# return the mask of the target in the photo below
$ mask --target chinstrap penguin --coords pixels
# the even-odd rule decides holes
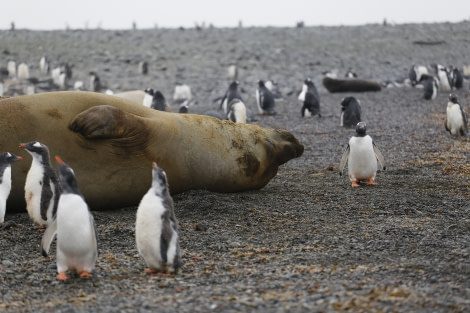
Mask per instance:
[[[0,224],[3,224],[6,211],[6,202],[10,193],[11,189],[12,182],[11,175],[11,167],[12,163],[17,162],[15,161],[23,160],[23,158],[15,155],[8,152],[4,152],[0,154]]]
[[[340,126],[349,127],[353,127],[358,124],[361,120],[361,111],[360,102],[354,97],[346,97],[342,99],[341,104],[342,108],[341,109],[341,117]]]
[[[181,265],[181,253],[179,245],[178,224],[174,212],[174,207],[173,200],[170,194],[166,173],[153,162],[152,167],[152,184],[149,190],[143,197],[138,207],[136,217],[136,243],[138,251],[145,261],[148,268],[145,272],[150,274],[163,273],[176,273]]]
[[[267,89],[263,80],[259,80],[258,83],[258,87],[256,90],[256,98],[258,109],[258,111],[260,115],[275,115],[276,113],[274,109],[275,105],[275,102],[273,94],[269,91],[268,87]]]
[[[449,101],[447,105],[446,113],[445,128],[453,137],[460,136],[466,136],[467,132],[467,119],[466,114],[458,100],[457,96],[454,94],[449,94]]]
[[[49,148],[45,145],[37,141],[33,141],[28,143],[21,143],[20,147],[25,149],[32,157],[32,163],[27,175],[25,183],[25,192],[26,208],[30,217],[34,223],[41,227],[49,225],[55,219],[61,188],[56,173],[52,167],[50,161]]]
[[[56,251],[58,275],[56,277],[57,280],[64,281],[68,279],[66,271],[75,271],[81,277],[92,277],[91,273],[94,269],[98,254],[97,249],[97,233],[93,217],[89,210],[88,206],[78,188],[77,183],[73,169],[63,162],[61,158],[56,156],[62,188],[62,193],[60,197],[58,208],[57,217],[51,225],[49,225],[44,234],[41,243],[41,251],[43,256],[47,256],[51,243],[57,234],[57,244]]]
[[[339,167],[339,172],[341,176],[346,163],[348,163],[348,172],[352,187],[359,187],[359,182],[364,181],[369,185],[377,185],[375,178],[377,170],[377,159],[378,159],[384,171],[386,168],[386,164],[382,154],[376,146],[371,137],[366,134],[366,123],[361,122],[356,125],[356,136],[351,137],[347,147],[342,156]]]

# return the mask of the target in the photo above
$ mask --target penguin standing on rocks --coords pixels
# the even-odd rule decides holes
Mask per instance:
[[[366,134],[366,123],[361,122],[356,125],[356,136],[351,137],[339,165],[339,172],[341,176],[346,163],[348,163],[348,174],[353,187],[359,187],[359,181],[366,181],[368,185],[377,185],[375,178],[377,170],[377,159],[378,159],[384,171],[386,168],[386,164],[383,155],[376,146],[371,137]]]
[[[435,68],[436,74],[438,78],[440,87],[443,91],[450,91],[451,89],[451,82],[449,74],[448,69],[442,65],[438,64],[434,64],[433,67]]]
[[[58,202],[61,190],[59,181],[55,172],[50,163],[49,148],[45,145],[37,141],[33,141],[28,143],[21,143],[20,147],[25,149],[32,157],[32,163],[27,175],[25,183],[25,191],[26,209],[32,221],[40,227],[44,227],[52,223],[56,215]]]
[[[454,94],[449,94],[449,101],[447,105],[446,113],[445,128],[453,137],[462,136],[466,136],[468,128],[467,127],[467,119],[466,114],[459,102],[457,96]]]
[[[320,109],[320,104],[319,95],[317,90],[313,82],[309,77],[304,82],[301,93],[299,94],[298,101],[302,105],[301,114],[302,117],[308,117],[312,116],[317,115],[321,118]]]
[[[15,155],[8,152],[4,152],[0,154],[0,224],[4,224],[4,218],[6,211],[6,202],[10,193],[12,184],[11,173],[11,167],[12,163],[17,162],[15,161],[23,160],[23,158]]]
[[[93,217],[89,210],[88,206],[78,188],[77,183],[73,169],[63,162],[61,158],[56,156],[62,188],[62,193],[60,197],[56,220],[46,229],[41,242],[41,251],[43,256],[47,256],[51,243],[57,234],[57,246],[56,251],[58,275],[56,277],[57,280],[66,281],[68,278],[65,271],[69,270],[77,272],[79,276],[84,278],[91,277],[91,272],[94,269],[97,257],[97,233]]]
[[[463,88],[463,82],[464,80],[462,72],[457,68],[451,65],[450,67],[449,65],[449,74],[451,85],[454,90]]]
[[[89,72],[89,77],[90,91],[95,92],[100,92],[103,88],[100,78],[96,72],[92,71]]]
[[[263,80],[259,80],[258,83],[258,87],[256,90],[256,97],[259,115],[275,115],[276,113],[274,109],[275,105],[275,102],[273,94],[269,91],[268,87],[267,89]]]
[[[361,111],[360,102],[354,97],[344,97],[341,102],[342,109],[341,110],[341,119],[340,126],[349,127],[353,127],[358,124],[361,120]]]
[[[246,123],[247,119],[247,115],[246,108],[245,104],[239,99],[233,99],[229,104],[229,111],[227,115],[227,119],[237,123]]]
[[[229,104],[233,99],[238,99],[242,102],[244,101],[243,100],[240,93],[238,89],[239,82],[237,81],[233,81],[229,86],[226,92],[221,101],[220,106],[222,109],[225,115],[227,115],[229,110],[230,109]]]
[[[167,104],[165,98],[161,92],[157,90],[157,91],[154,92],[152,100],[151,105],[150,107],[153,109],[163,111],[167,111]]]
[[[411,83],[412,86],[415,86],[420,82],[422,74],[423,75],[428,75],[428,71],[426,67],[421,65],[412,65],[409,72],[409,79]]]
[[[421,76],[421,80],[420,81],[423,86],[424,92],[422,97],[426,100],[433,100],[437,97],[438,89],[438,82],[436,78],[430,75],[425,74]]]
[[[178,224],[174,212],[174,205],[169,190],[166,173],[154,162],[152,165],[152,183],[151,187],[143,197],[138,207],[136,217],[136,243],[138,251],[145,261],[148,268],[145,272],[153,275],[157,273],[176,273],[181,265],[181,253],[179,245]]]

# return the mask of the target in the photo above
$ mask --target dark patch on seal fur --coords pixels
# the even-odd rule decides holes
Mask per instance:
[[[49,108],[45,111],[47,115],[51,117],[56,119],[60,119],[62,118],[62,114],[60,112],[57,108]]]

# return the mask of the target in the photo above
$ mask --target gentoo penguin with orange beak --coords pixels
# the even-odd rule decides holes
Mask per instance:
[[[41,243],[42,255],[47,256],[52,241],[57,234],[57,280],[64,281],[68,279],[66,273],[67,269],[78,273],[80,277],[91,277],[90,272],[94,269],[97,257],[97,235],[93,217],[89,210],[88,206],[78,188],[77,183],[73,169],[63,162],[61,158],[56,155],[62,189],[57,211],[57,216],[53,223],[49,225],[44,234]]]
[[[136,217],[136,241],[137,249],[146,263],[148,268],[145,272],[153,275],[157,273],[176,273],[181,264],[181,253],[179,245],[178,224],[174,212],[174,205],[169,190],[166,174],[155,162],[152,165],[152,183],[151,187],[143,197],[138,207]]]
[[[0,154],[0,224],[4,224],[4,218],[6,210],[6,202],[10,193],[12,184],[11,173],[11,167],[12,163],[17,162],[15,161],[23,160],[23,158],[15,155],[8,152],[4,152]]]
[[[447,105],[446,113],[445,128],[453,137],[462,136],[466,136],[467,132],[467,119],[466,114],[459,102],[457,96],[454,94],[449,94],[449,101]]]
[[[382,154],[376,146],[371,137],[366,134],[366,123],[362,122],[359,122],[356,127],[356,136],[351,137],[348,145],[342,157],[339,168],[340,175],[341,175],[347,161],[348,163],[348,174],[353,187],[358,187],[360,181],[365,181],[369,185],[377,185],[375,178],[377,170],[377,159],[378,159],[384,171],[386,168],[386,164]]]
[[[51,223],[55,218],[60,192],[60,184],[56,174],[50,163],[49,148],[45,145],[37,141],[33,141],[28,143],[21,143],[20,147],[25,149],[32,157],[32,163],[27,175],[25,183],[25,192],[26,208],[29,215],[33,222],[40,227],[45,227]]]

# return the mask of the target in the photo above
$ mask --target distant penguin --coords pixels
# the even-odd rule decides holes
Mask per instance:
[[[146,88],[144,91],[145,93],[142,104],[147,107],[150,108],[152,104],[154,93],[154,89],[152,88]]]
[[[358,124],[361,120],[361,111],[360,102],[354,97],[346,97],[342,99],[341,104],[342,108],[341,109],[341,117],[340,126],[349,127],[353,127]]]
[[[144,61],[140,61],[142,62],[139,62],[139,67],[138,65],[139,70],[139,74],[140,73],[143,75],[147,75],[148,73],[148,62]]]
[[[427,100],[433,100],[437,97],[438,89],[438,84],[437,79],[430,75],[421,75],[421,79],[420,82],[423,86],[424,91],[423,98]]]
[[[357,74],[350,69],[346,72],[345,77],[348,78],[356,78],[358,77]]]
[[[181,84],[177,83],[174,90],[173,99],[175,103],[180,104],[186,101],[190,101],[192,99],[192,95],[190,86],[185,84]]]
[[[7,68],[10,77],[16,77],[17,75],[17,70],[16,61],[14,60],[8,60],[7,64]]]
[[[184,114],[189,113],[189,105],[186,103],[182,103],[184,104],[181,104],[178,110],[178,113],[180,113]]]
[[[91,273],[94,269],[98,254],[97,249],[97,233],[93,217],[83,196],[78,189],[77,183],[73,169],[63,162],[61,158],[56,156],[62,188],[62,194],[61,194],[57,211],[57,217],[51,225],[49,225],[44,234],[41,243],[42,256],[47,256],[51,243],[57,234],[56,258],[58,275],[55,278],[60,281],[66,281],[68,278],[66,274],[66,270],[75,271],[81,277],[87,278],[92,276]]]
[[[247,112],[245,104],[239,99],[232,99],[229,104],[229,111],[227,115],[227,119],[237,123],[246,123],[247,119]]]
[[[44,75],[48,75],[50,71],[50,63],[47,57],[46,56],[42,56],[39,62],[40,73]]]
[[[376,185],[375,178],[377,170],[377,159],[378,159],[384,171],[386,168],[386,164],[382,154],[376,146],[371,137],[366,134],[366,123],[361,122],[356,125],[356,136],[351,137],[347,147],[340,161],[339,170],[341,176],[346,163],[348,163],[348,174],[353,187],[358,187],[360,181],[366,181],[368,185]]]
[[[232,64],[233,65],[228,66],[227,71],[227,78],[231,81],[236,81],[238,78],[238,69],[236,65]]]
[[[165,98],[162,93],[158,90],[154,92],[151,104],[150,108],[161,111],[167,111],[167,106]]]
[[[320,100],[318,92],[313,82],[309,77],[304,82],[301,93],[299,95],[298,99],[302,106],[301,111],[301,117],[308,117],[316,115],[321,118],[320,109]]]
[[[238,99],[243,102],[243,100],[240,93],[238,89],[239,82],[237,81],[233,81],[229,86],[226,92],[221,101],[220,106],[225,114],[228,114],[229,109],[230,109],[228,104],[234,99]]]
[[[15,155],[8,152],[4,152],[0,154],[0,224],[3,224],[6,211],[6,202],[10,193],[12,184],[11,173],[11,167],[12,163],[17,162],[15,161],[23,160],[23,158]]]
[[[101,83],[101,82],[100,78],[96,72],[92,71],[90,71],[89,74],[89,83],[90,87],[89,90],[93,92],[100,92],[100,91],[103,87]]]
[[[139,253],[143,258],[148,268],[147,273],[154,274],[159,272],[168,273],[176,273],[181,265],[181,253],[179,244],[178,223],[174,213],[174,207],[173,200],[170,194],[166,173],[154,162],[152,165],[152,184],[149,190],[143,197],[137,209],[135,233],[137,249]]]
[[[267,80],[266,82],[265,80],[265,86],[273,95],[275,99],[280,99],[282,98],[282,94],[279,91],[278,87],[278,83],[275,81],[271,80]]]
[[[26,79],[30,78],[29,70],[29,66],[25,63],[23,62],[18,65],[18,74],[17,72],[18,79],[26,80]]]
[[[446,113],[445,128],[453,137],[460,136],[466,136],[468,128],[467,123],[467,117],[465,112],[463,108],[459,102],[457,96],[454,94],[449,94],[449,101],[447,105]]]
[[[415,86],[420,82],[421,78],[422,75],[426,75],[428,74],[428,70],[425,66],[419,65],[412,65],[409,72],[409,78],[411,82],[412,86]]]
[[[25,183],[25,196],[27,212],[34,223],[41,227],[50,225],[55,218],[57,210],[57,206],[61,188],[56,174],[50,163],[49,150],[47,146],[37,141],[26,143],[21,143],[20,147],[25,149],[32,157],[32,163],[27,175]]]
[[[434,64],[433,67],[435,68],[437,77],[438,77],[439,83],[439,88],[443,91],[450,91],[451,89],[451,83],[449,75],[448,69],[442,65],[438,64]]]
[[[259,114],[264,115],[274,115],[276,114],[275,109],[275,102],[274,97],[270,91],[266,87],[263,80],[259,80],[258,83],[258,87],[256,90],[256,98],[258,109]]]
[[[452,89],[455,90],[461,89],[463,88],[463,84],[464,78],[462,73],[458,68],[454,67],[452,66],[453,65],[449,66],[449,75]]]

